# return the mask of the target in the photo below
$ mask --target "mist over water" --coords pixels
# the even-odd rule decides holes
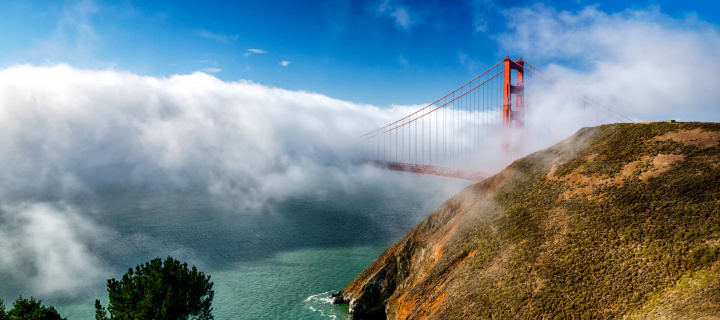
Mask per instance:
[[[172,256],[212,275],[216,285],[215,313],[219,319],[255,318],[264,313],[274,318],[289,311],[293,318],[317,317],[326,306],[322,297],[305,302],[310,296],[341,289],[389,245],[467,183],[459,181],[389,172],[358,164],[351,143],[362,131],[405,113],[413,107],[398,107],[387,110],[336,100],[321,95],[270,88],[248,82],[224,82],[202,73],[166,78],[144,77],[112,70],[100,71],[78,70],[65,65],[51,67],[17,66],[0,71],[0,186],[0,298],[12,302],[20,295],[33,296],[56,307],[70,319],[92,319],[94,298],[106,299],[105,280],[121,276],[127,269],[156,257]]]
[[[226,83],[204,74],[160,78],[144,77],[116,71],[84,71],[61,65],[53,67],[18,66],[0,71],[0,180],[0,299],[12,302],[20,295],[33,296],[56,307],[69,319],[92,319],[94,298],[106,299],[105,280],[121,276],[128,268],[157,257],[172,256],[210,274],[216,285],[215,313],[218,319],[255,319],[264,314],[272,318],[289,311],[293,318],[317,317],[304,300],[320,293],[340,290],[390,243],[397,239],[464,184],[453,181],[439,183],[353,164],[352,140],[363,127],[371,127],[406,111],[406,106],[382,113],[376,107],[356,105],[315,94],[270,88],[247,82]]]
[[[19,295],[32,295],[58,308],[63,316],[73,319],[93,319],[93,300],[99,298],[106,304],[105,279],[119,277],[130,267],[158,256],[163,257],[169,255],[193,265],[210,275],[215,284],[216,297],[213,304],[217,319],[289,318],[298,319],[326,319],[332,315],[344,318],[343,307],[329,305],[326,299],[330,292],[338,292],[387,247],[422,220],[451,194],[466,186],[467,182],[393,172],[388,172],[389,180],[404,181],[389,189],[369,186],[349,192],[335,191],[290,198],[270,204],[262,210],[251,212],[232,209],[207,194],[192,192],[176,192],[123,189],[113,189],[93,197],[70,200],[64,205],[87,216],[103,234],[87,244],[85,255],[90,256],[98,267],[95,274],[77,275],[73,295],[60,288],[54,293],[39,287],[28,286],[26,281],[38,273],[29,273],[27,279],[4,273],[0,283],[0,298],[11,302]]]

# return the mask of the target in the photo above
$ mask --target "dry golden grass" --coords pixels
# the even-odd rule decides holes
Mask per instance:
[[[478,319],[499,318],[552,319],[679,318],[682,313],[704,318],[720,317],[720,281],[703,281],[717,278],[720,261],[720,124],[683,123],[612,124],[582,130],[566,141],[517,161],[498,175],[468,188],[448,201],[382,255],[343,291],[347,298],[387,306],[389,319]],[[379,283],[389,284],[385,299],[375,289]]]

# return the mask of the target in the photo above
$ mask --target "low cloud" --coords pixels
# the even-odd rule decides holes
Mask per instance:
[[[98,224],[108,218],[73,205],[73,199],[95,199],[107,192],[117,195],[118,190],[188,191],[209,197],[218,205],[237,214],[252,214],[287,198],[338,190],[350,191],[361,186],[393,184],[376,169],[355,164],[355,139],[367,130],[385,124],[410,112],[415,106],[398,106],[388,110],[334,99],[318,94],[277,89],[246,81],[225,82],[205,73],[172,76],[168,78],[149,77],[113,70],[82,70],[63,65],[44,67],[22,65],[0,70],[0,172],[0,279],[15,279],[12,284],[4,280],[4,288],[19,287],[26,294],[56,294],[70,296],[101,275],[107,276],[100,253],[110,249],[102,244],[118,235]],[[133,241],[130,247],[149,242]]]
[[[337,100],[318,94],[270,88],[247,81],[225,82],[203,73],[162,78],[146,77],[112,70],[100,71],[77,70],[64,64],[52,67],[17,66],[0,71],[0,164],[7,169],[0,172],[0,196],[9,199],[32,197],[61,199],[70,194],[92,192],[101,186],[114,184],[171,186],[181,188],[198,188],[215,193],[232,192],[241,194],[247,204],[257,204],[269,197],[267,184],[276,179],[286,179],[285,189],[302,189],[313,180],[328,178],[324,166],[342,166],[351,156],[350,142],[365,130],[379,125],[406,111],[382,112],[378,108]]]
[[[290,62],[288,61],[283,61],[279,62],[279,65],[285,67],[286,67],[290,65]]]
[[[88,249],[87,243],[101,244],[110,233],[91,222],[69,207],[59,207],[46,204],[19,204],[17,205],[0,207],[0,278],[4,281],[3,285],[7,287],[29,288],[33,293],[46,294],[62,293],[67,296],[76,296],[82,291],[95,284],[104,272],[101,261]]]
[[[542,5],[538,5],[528,8],[515,8],[505,12],[510,32],[499,37],[502,48],[508,52],[516,52],[526,60],[539,66],[545,64],[545,71],[562,80],[568,88],[592,96],[618,111],[638,121],[671,119],[693,121],[718,121],[720,110],[716,106],[720,96],[720,62],[710,58],[720,53],[720,35],[716,26],[699,21],[692,17],[677,19],[661,13],[657,8],[642,10],[628,10],[612,14],[601,11],[594,7],[587,7],[577,12],[561,11]]]

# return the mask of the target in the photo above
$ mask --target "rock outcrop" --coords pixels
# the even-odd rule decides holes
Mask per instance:
[[[496,318],[546,319],[563,318],[621,318],[636,319],[720,317],[720,124],[702,123],[649,123],[645,124],[618,124],[584,129],[557,145],[519,160],[495,176],[467,188],[449,200],[388,249],[343,290],[336,295],[336,302],[349,304],[353,319],[453,319]]]

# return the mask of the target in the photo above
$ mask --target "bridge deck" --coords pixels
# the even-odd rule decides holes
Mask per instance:
[[[634,122],[629,118],[570,88],[566,87],[553,78],[521,59],[514,61],[508,57],[488,69],[462,86],[431,103],[399,119],[359,137],[362,157],[382,168],[398,171],[477,181],[487,178],[488,174],[463,169],[469,167],[473,168],[472,157],[479,154],[497,154],[508,151],[516,134],[509,130],[527,130],[525,124],[534,124],[535,128],[545,127],[546,123],[538,123],[524,114],[526,98],[533,99],[533,95],[525,96],[526,88],[535,87],[530,91],[543,94],[535,97],[541,97],[556,91],[552,88],[561,89],[570,99],[567,105],[563,102],[564,107],[571,108],[569,114],[581,113],[585,124],[586,110],[589,106],[591,122],[599,124],[617,121]],[[525,139],[535,134],[526,131],[517,139]],[[427,164],[440,164],[455,168],[440,167]]]
[[[410,164],[395,162],[378,161],[374,160],[369,162],[375,165],[389,170],[413,173],[421,174],[444,177],[466,180],[473,181],[481,181],[489,177],[490,175],[485,173],[467,170],[460,170],[448,168],[417,164]]]

